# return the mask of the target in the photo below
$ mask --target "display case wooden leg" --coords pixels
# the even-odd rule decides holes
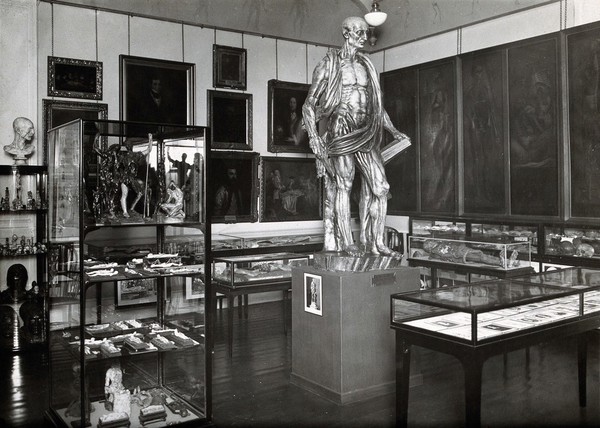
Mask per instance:
[[[411,346],[398,333],[396,336],[396,427],[406,427],[408,419],[408,409],[410,378],[410,366]]]
[[[587,404],[587,347],[588,337],[585,333],[578,336],[578,345],[577,349],[578,355],[578,372],[579,394],[579,403],[580,407],[585,407]]]

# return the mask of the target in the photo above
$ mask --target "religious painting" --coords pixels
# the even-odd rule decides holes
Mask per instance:
[[[321,276],[308,273],[304,273],[304,309],[305,311],[316,315],[323,316],[322,305],[323,305],[322,286],[322,278]]]
[[[232,92],[208,90],[208,123],[211,130],[211,136],[210,149],[216,149],[252,150],[252,94]]]
[[[268,133],[268,148],[269,152],[289,152],[312,153],[309,144],[308,132],[304,129],[302,107],[306,99],[310,86],[309,84],[286,82],[275,80],[269,80],[268,85],[269,102],[268,109],[268,120],[269,124]]]
[[[600,28],[582,30],[579,29],[567,36],[568,75],[569,93],[569,128],[571,184],[571,216],[576,217],[600,217],[600,151],[597,146],[600,139]]]
[[[558,145],[559,120],[558,113],[559,102],[558,95],[558,38],[554,36],[550,39],[520,44],[508,49],[509,118],[510,146],[511,215],[534,215],[555,216],[559,215],[558,198],[559,198]]]
[[[317,178],[315,159],[298,158],[261,157],[262,169],[262,178],[260,200],[260,218],[261,222],[322,220],[323,195],[321,179]]]
[[[102,62],[48,56],[48,96],[59,97],[91,99],[98,100],[102,99],[102,73],[103,67]]]
[[[246,75],[247,71],[246,58],[247,53],[246,49],[227,46],[213,45],[213,86],[217,88],[227,88],[241,90],[246,90]]]
[[[194,87],[195,65],[190,63],[120,55],[120,119],[129,121],[162,124],[171,124],[192,125],[194,121]],[[149,127],[148,132],[153,132]]]
[[[259,153],[220,151],[212,151],[210,161],[210,172],[208,191],[208,207],[212,223],[256,222],[258,218],[257,202],[258,198],[258,173]]]
[[[412,144],[399,155],[394,157],[385,164],[386,176],[390,186],[390,198],[388,202],[388,214],[400,215],[417,212],[417,147],[418,143],[417,122],[417,67],[409,68],[382,73],[381,80],[384,107],[395,127],[411,139]],[[391,140],[392,136],[384,131],[384,138]]]
[[[462,59],[463,136],[464,146],[464,209],[466,213],[493,214],[506,214],[505,179],[505,154],[503,81],[503,55],[501,51],[492,51],[482,54],[467,54]]]
[[[455,87],[455,59],[438,62],[419,70],[419,117],[420,181],[421,211],[435,213],[454,213],[456,209],[456,172]]]

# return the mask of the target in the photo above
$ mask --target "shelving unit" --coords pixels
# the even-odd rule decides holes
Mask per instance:
[[[24,165],[0,165],[0,187],[2,194],[0,201],[0,279],[0,310],[2,323],[0,325],[0,350],[18,351],[47,344],[47,315],[46,258],[47,254],[46,237],[46,221],[47,215],[46,192],[47,170],[46,166]]]
[[[208,129],[203,127],[141,124],[128,122],[77,120],[49,131],[50,162],[49,169],[49,209],[50,283],[55,292],[50,302],[51,322],[49,337],[50,361],[50,408],[46,415],[56,426],[137,426],[155,422],[199,426],[210,423],[211,355],[210,280],[206,274],[205,261],[210,252],[210,227],[205,218],[206,177]],[[169,245],[187,236],[203,237],[193,245],[203,247],[198,258]],[[179,158],[185,153],[192,162],[183,178],[167,156]],[[70,195],[72,204],[65,204],[65,195]]]

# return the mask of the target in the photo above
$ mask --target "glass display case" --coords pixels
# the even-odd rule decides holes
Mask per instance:
[[[546,224],[543,226],[544,242],[544,254],[546,262],[579,266],[585,266],[596,267],[600,266],[600,227],[588,225],[570,225],[564,224],[554,225]]]
[[[57,294],[50,301],[51,324],[49,333],[50,399],[49,419],[57,426],[144,426],[152,423],[197,426],[210,422],[210,339],[206,301],[210,301],[210,278],[206,277],[205,256],[210,250],[210,226],[205,220],[205,201],[207,129],[203,127],[141,124],[128,122],[77,120],[48,131],[49,151],[48,183],[49,209],[48,243],[50,250],[49,282]]]
[[[212,278],[215,284],[221,284],[226,285],[232,288],[255,284],[264,284],[291,280],[291,273],[292,267],[308,265],[310,257],[308,254],[283,252],[281,253],[273,253],[258,255],[214,257],[212,268]]]
[[[459,286],[392,295],[391,300],[391,325],[412,331],[420,331],[433,336],[444,337],[474,345],[506,336],[523,333],[527,330],[564,322],[592,315],[600,315],[600,271],[573,268],[563,271],[557,271],[505,280],[497,280]]]
[[[479,266],[501,270],[510,270],[530,266],[531,258],[530,242],[503,243],[479,241],[468,239],[448,239],[414,236],[409,236],[409,260],[432,260],[451,264]]]
[[[216,240],[213,233],[213,249],[214,255],[227,256],[253,254],[265,254],[274,252],[278,253],[283,252],[313,252],[321,250],[324,242],[324,235],[322,229],[312,231],[296,229],[292,230],[268,231],[225,232],[221,233]]]
[[[467,236],[467,223],[463,221],[459,221],[438,219],[416,218],[411,217],[409,227],[410,228],[409,233],[414,236],[427,237],[459,238]]]
[[[538,252],[538,224],[528,224],[496,223],[488,222],[472,221],[470,225],[470,238],[490,242],[510,243],[521,242],[530,242],[531,246],[532,258],[535,259]]]
[[[47,205],[46,200],[46,167],[29,165],[0,165],[0,187],[2,194],[0,201],[0,284],[0,350],[9,351],[17,351],[47,343],[47,306],[46,259],[47,255],[46,230]]]

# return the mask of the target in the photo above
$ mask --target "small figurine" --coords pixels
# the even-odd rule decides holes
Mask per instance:
[[[104,388],[106,401],[105,402],[105,408],[111,412],[131,414],[130,401],[130,391],[124,388],[122,381],[123,374],[118,360],[116,360],[107,371],[105,377],[105,386]]]
[[[32,191],[28,191],[27,193],[27,197],[26,208],[30,210],[35,208],[35,200],[33,199],[33,195]]]
[[[166,213],[168,217],[175,218],[184,218],[185,214],[183,210],[184,205],[183,201],[184,197],[183,193],[179,187],[177,187],[174,181],[171,181],[167,190],[167,197],[165,201],[159,205],[160,209]]]
[[[23,117],[18,117],[13,122],[14,139],[12,143],[4,146],[4,152],[13,156],[15,165],[23,165],[27,164],[27,158],[33,154],[34,146],[31,142],[34,135],[34,127],[32,121]]]

